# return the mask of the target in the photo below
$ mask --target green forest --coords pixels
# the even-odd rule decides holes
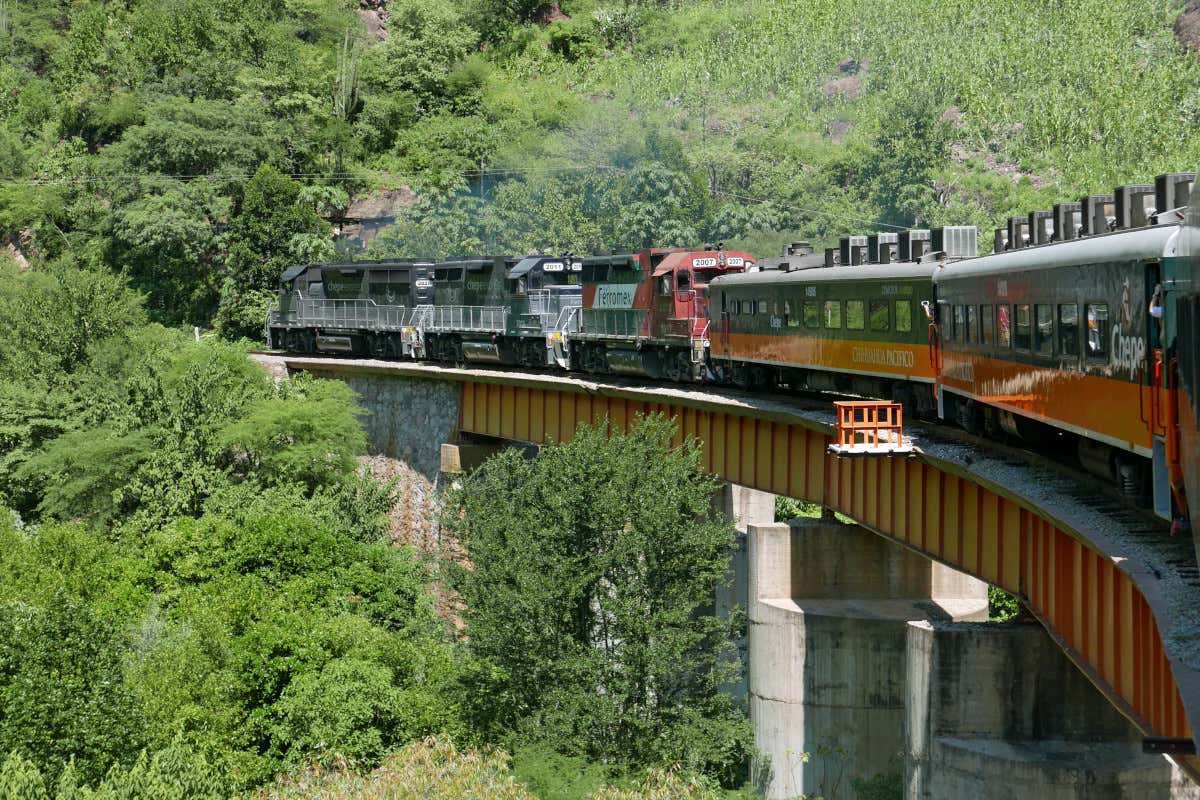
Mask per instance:
[[[755,757],[745,714],[722,692],[736,620],[718,620],[707,606],[732,548],[732,531],[706,511],[712,484],[691,448],[671,449],[671,422],[647,418],[626,436],[594,428],[530,461],[502,455],[443,498],[444,523],[475,568],[437,560],[388,538],[394,487],[362,469],[365,440],[354,395],[344,385],[305,378],[277,382],[249,359],[280,274],[288,265],[339,258],[613,250],[720,242],[768,257],[793,239],[820,245],[889,225],[996,224],[1007,216],[1200,164],[1200,60],[1176,0],[1017,0],[999,5],[955,0],[459,0],[0,0],[0,797],[21,800],[256,797],[705,799],[742,793]],[[344,235],[356,202],[399,196],[392,222],[366,244]],[[650,475],[654,481],[597,481],[595,475]],[[452,618],[439,609],[439,592],[458,598]],[[588,504],[562,498],[564,474]]]

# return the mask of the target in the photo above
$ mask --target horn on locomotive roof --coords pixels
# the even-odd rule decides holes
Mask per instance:
[[[1193,172],[1186,173],[1166,173],[1157,176],[1155,180],[1155,207],[1157,211],[1156,217],[1164,212],[1179,209],[1189,205],[1190,196],[1197,174]],[[1153,223],[1176,221],[1171,219],[1162,220],[1155,219]]]
[[[842,265],[858,265],[866,262],[867,250],[867,236],[858,235],[843,237],[839,240],[839,248]]]
[[[868,235],[867,239],[868,245],[868,264],[887,264],[897,261],[898,234],[890,232],[885,232]]]
[[[1029,213],[1028,218],[1031,245],[1039,245],[1046,244],[1052,241],[1055,228],[1052,210],[1038,210]]]
[[[1127,229],[1144,227],[1150,224],[1150,219],[1155,212],[1154,201],[1155,186],[1147,184],[1131,184],[1117,187],[1114,191],[1115,205],[1115,229]]]
[[[1029,245],[1029,221],[1027,216],[1014,216],[1009,218],[1008,223],[1008,233],[1009,249],[1019,249]]]
[[[923,255],[930,250],[930,231],[926,229],[910,229],[899,233],[896,257],[897,262],[912,262],[919,261]]]
[[[978,255],[978,230],[976,226],[942,226],[931,230],[930,249],[934,252],[940,252],[945,254],[945,258],[953,260],[968,258],[972,258]]]
[[[1058,203],[1053,206],[1053,241],[1067,241],[1077,238],[1080,234],[1082,211],[1081,203]]]
[[[1080,236],[1091,236],[1108,232],[1110,220],[1115,219],[1114,196],[1109,194],[1106,195],[1090,195],[1080,198],[1082,227]]]

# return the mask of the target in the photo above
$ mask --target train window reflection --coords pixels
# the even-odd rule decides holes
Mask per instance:
[[[1016,328],[1014,340],[1014,346],[1018,349],[1023,349],[1027,350],[1031,348],[1031,331],[1030,308],[1029,304],[1021,304],[1016,306]]]
[[[1007,348],[1011,347],[1011,324],[1010,307],[1006,304],[997,306],[997,344],[1003,348]]]
[[[840,301],[825,301],[824,306],[824,327],[831,329],[841,329],[841,305]]]
[[[873,331],[888,331],[890,328],[890,312],[889,303],[885,301],[871,301],[869,308],[870,329]]]
[[[859,300],[846,300],[845,319],[846,328],[854,330],[863,330],[865,326],[865,305],[863,301]]]
[[[820,310],[818,302],[814,301],[806,301],[803,305],[803,313],[804,327],[814,329],[820,327]]]
[[[912,329],[912,306],[911,301],[905,300],[900,300],[895,302],[895,327],[898,332],[910,332]]]
[[[1034,306],[1036,325],[1034,350],[1036,354],[1043,356],[1053,355],[1053,310],[1051,305],[1038,304]]]
[[[1086,322],[1087,326],[1086,353],[1089,358],[1104,358],[1108,356],[1109,322],[1108,308],[1106,303],[1086,304]]]
[[[1062,355],[1079,356],[1078,323],[1078,304],[1071,304],[1062,304],[1058,306],[1058,329],[1059,351]]]
[[[989,346],[993,345],[995,341],[995,315],[993,306],[989,305],[980,306],[981,340],[982,344]]]
[[[965,307],[961,305],[956,305],[953,310],[953,339],[956,341],[966,341],[966,314]]]
[[[977,311],[975,305],[969,305],[967,309],[966,341],[978,341],[979,337],[977,319]]]

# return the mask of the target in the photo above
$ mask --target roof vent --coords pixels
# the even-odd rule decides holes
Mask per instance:
[[[1009,249],[1019,249],[1025,247],[1030,243],[1029,234],[1029,222],[1028,217],[1020,216],[1009,217],[1008,224],[1008,231]]]
[[[1110,222],[1115,220],[1114,195],[1091,195],[1080,198],[1082,227],[1081,236],[1092,236],[1108,232],[1110,228]]]
[[[837,247],[825,248],[825,267],[835,267],[841,264],[840,248]]]
[[[912,262],[919,261],[924,254],[930,251],[930,231],[926,229],[910,229],[899,233],[896,260],[902,262]]]
[[[1035,245],[1049,244],[1052,240],[1055,229],[1053,212],[1048,210],[1031,211],[1028,216],[1028,221],[1031,239],[1030,244]]]
[[[867,237],[868,245],[868,262],[872,264],[887,264],[897,261],[898,234],[886,232],[882,233],[872,234]]]
[[[1155,180],[1155,207],[1158,213],[1182,208],[1189,204],[1190,194],[1196,178],[1196,172],[1187,173],[1168,173],[1157,176]],[[1173,222],[1177,220],[1156,220],[1155,225],[1159,222]]]
[[[1082,211],[1081,203],[1060,203],[1053,206],[1053,241],[1065,241],[1077,238],[1080,234]]]
[[[840,253],[842,265],[858,265],[866,262],[867,250],[867,236],[846,236],[840,239]]]
[[[999,253],[1005,251],[1008,247],[1008,237],[1007,228],[996,228],[994,232],[994,236],[993,253]]]
[[[1150,224],[1150,217],[1154,215],[1155,187],[1148,184],[1126,185],[1118,187],[1114,190],[1116,227],[1120,229],[1140,228]]]
[[[978,229],[974,226],[945,226],[932,229],[931,234],[931,251],[946,253],[947,259],[957,259],[972,258],[978,255]]]

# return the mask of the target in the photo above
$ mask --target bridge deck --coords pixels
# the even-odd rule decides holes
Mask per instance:
[[[902,544],[1018,595],[1064,650],[1108,698],[1148,736],[1193,739],[1200,727],[1200,581],[1190,542],[1167,537],[1163,528],[1054,466],[1011,449],[966,442],[938,425],[908,424],[905,431],[915,450],[906,456],[839,457],[827,452],[834,423],[832,403],[699,387],[654,385],[617,378],[591,379],[495,369],[469,369],[358,359],[285,357],[288,368],[327,375],[378,374],[458,382],[461,386],[461,431],[538,443],[569,438],[579,423],[605,417],[623,427],[638,413],[661,412],[678,417],[681,436],[694,435],[702,442],[705,467],[732,482],[825,505]],[[1175,759],[1199,781],[1200,761],[1191,757]]]

